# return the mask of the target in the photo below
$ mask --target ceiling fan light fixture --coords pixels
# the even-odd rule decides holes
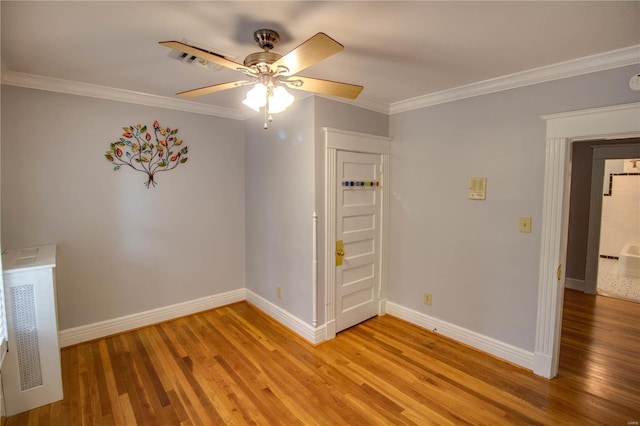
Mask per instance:
[[[254,87],[247,92],[246,98],[241,102],[253,110],[259,112],[261,108],[265,106],[267,101],[268,91],[267,87],[262,83],[257,83]]]
[[[292,104],[295,98],[286,90],[284,86],[279,85],[273,86],[272,84],[266,85],[263,83],[256,83],[254,87],[247,92],[246,97],[242,103],[258,113],[260,108],[267,107],[269,115],[282,112]]]
[[[269,98],[269,108],[268,113],[270,114],[279,113],[283,111],[287,108],[292,104],[294,100],[294,96],[289,93],[283,86],[278,86],[273,89],[272,94]]]

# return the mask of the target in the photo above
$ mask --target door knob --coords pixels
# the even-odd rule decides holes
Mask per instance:
[[[340,250],[337,250],[336,255],[339,256],[344,256],[345,254],[343,250],[342,249],[338,249]]]

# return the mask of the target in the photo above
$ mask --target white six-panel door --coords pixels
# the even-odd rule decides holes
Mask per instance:
[[[359,323],[378,314],[380,294],[380,254],[381,200],[379,184],[381,180],[380,174],[382,169],[380,154],[372,154],[338,151],[336,173],[336,241],[342,241],[344,254],[342,258],[343,264],[336,267],[336,331],[340,331]]]

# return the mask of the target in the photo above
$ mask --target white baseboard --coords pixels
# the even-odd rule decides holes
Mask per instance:
[[[316,328],[291,314],[282,308],[276,305],[247,289],[246,292],[246,300],[255,306],[263,312],[272,318],[313,344],[317,344],[326,340],[326,325],[322,325]]]
[[[246,299],[246,289],[242,288],[237,290],[180,303],[147,311],[87,325],[61,330],[59,334],[60,347],[64,347],[127,331],[191,314],[242,301]]]
[[[585,287],[585,281],[583,280],[567,277],[565,279],[565,287],[571,289],[582,291],[584,291]]]
[[[457,341],[465,344],[530,370],[534,369],[534,353],[526,351],[508,344],[461,327],[429,316],[423,313],[410,309],[389,301],[386,302],[386,313],[397,317],[424,328],[428,329]]]
[[[539,353],[535,353],[534,362],[533,372],[538,375],[549,379],[553,377],[557,374],[557,368],[555,372],[553,370],[553,357],[545,354]]]
[[[335,336],[334,323],[325,324],[316,328],[253,292],[244,288],[229,292],[180,303],[114,319],[59,331],[60,346],[64,347],[146,326],[245,300],[292,331],[313,344],[318,344]],[[528,369],[534,369],[534,354],[494,339],[388,301],[386,301],[386,313],[395,316],[463,343]]]

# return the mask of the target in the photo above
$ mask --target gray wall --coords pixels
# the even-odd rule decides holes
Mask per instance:
[[[312,216],[314,209],[314,158],[313,97],[297,101],[286,111],[275,116],[267,131],[262,128],[263,116],[259,116],[245,121],[245,154],[246,256],[246,273],[248,289],[308,323],[312,322]],[[282,299],[276,298],[276,289],[279,285],[282,290]]]
[[[587,250],[591,184],[592,160],[592,142],[577,142],[572,144],[572,150],[571,159],[572,163],[571,172],[571,186],[567,252],[566,276],[570,278],[585,280],[586,258]]]
[[[308,97],[298,101],[286,112],[276,115],[266,131],[262,128],[263,116],[257,116],[245,122],[246,217],[247,277],[247,288],[306,322],[312,324],[312,216],[315,211],[318,215],[318,295],[317,304],[319,325],[324,322],[324,165],[324,142],[322,126],[383,135],[388,134],[388,119],[386,115],[318,97]],[[279,285],[282,290],[282,299],[276,298],[276,289]]]
[[[245,287],[244,250],[244,175],[242,122],[207,116],[43,91],[4,86],[2,92],[2,247],[12,248],[51,243],[58,244],[57,284],[60,328],[65,329],[218,294]],[[122,127],[139,123],[151,125],[157,119],[162,126],[176,128],[189,149],[188,162],[171,171],[156,175],[157,187],[148,189],[144,186],[145,175],[126,168],[116,172],[103,155],[122,132]]]
[[[545,163],[545,124],[540,115],[640,101],[640,93],[629,90],[628,79],[639,70],[637,66],[595,73],[511,90],[393,115],[389,130],[393,138],[391,163],[390,264],[389,299],[401,305],[529,351],[534,348],[540,245],[540,231]],[[467,187],[471,176],[484,176],[488,178],[486,202],[467,200]],[[533,233],[518,233],[519,216],[533,216]],[[422,305],[422,294],[425,290],[433,293],[433,306]]]
[[[366,109],[355,107],[345,103],[334,101],[320,97],[315,97],[315,125],[318,132],[322,135],[322,127],[327,127],[382,136],[389,136],[389,115],[375,112]]]

